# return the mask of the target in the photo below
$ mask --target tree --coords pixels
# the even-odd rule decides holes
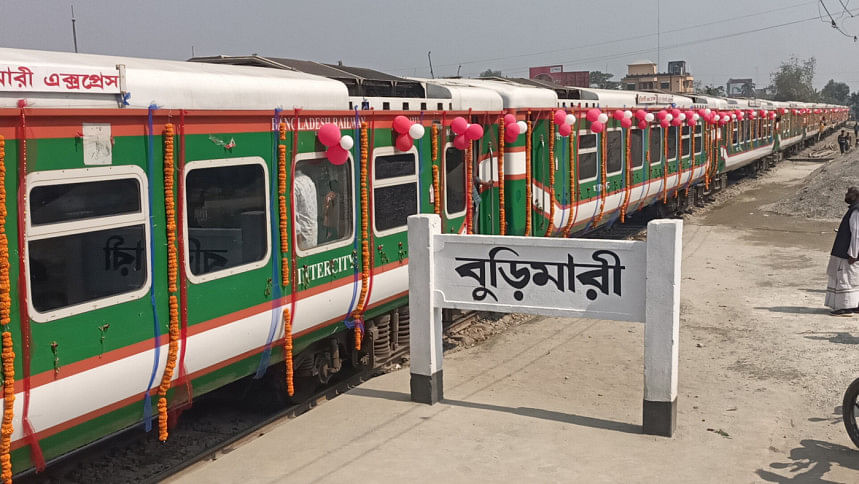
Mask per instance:
[[[854,119],[859,119],[859,92],[850,94],[849,99],[849,104],[853,112]]]
[[[846,105],[849,101],[850,90],[848,84],[841,82],[836,82],[831,79],[828,82],[820,92],[821,101],[832,104]]]
[[[489,68],[479,74],[479,77],[483,78],[496,77],[501,77],[503,76],[502,71],[498,70],[497,71],[490,68]]]
[[[726,95],[724,86],[718,86],[706,85],[699,91],[704,95],[720,97],[725,97]]]
[[[611,81],[610,79],[615,76],[610,73],[605,73],[598,71],[593,71],[589,73],[590,83],[590,87],[594,88],[607,89],[619,89],[620,83],[616,81]]]
[[[805,61],[793,56],[786,61],[782,62],[778,70],[771,74],[772,88],[775,92],[774,99],[778,101],[788,101],[815,102],[818,96],[812,85],[815,72],[816,60],[813,56]]]

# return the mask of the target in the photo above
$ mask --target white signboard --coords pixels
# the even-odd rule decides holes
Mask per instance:
[[[439,248],[435,254],[435,304],[441,307],[477,310],[522,312],[546,315],[632,321],[643,321],[645,309],[645,270],[646,244],[642,242],[498,236],[481,236],[437,235],[433,244]]]
[[[120,94],[120,71],[116,66],[100,68],[73,66],[36,66],[0,64],[0,91],[29,92],[99,93]]]
[[[657,101],[657,94],[637,94],[637,104],[655,104]]]

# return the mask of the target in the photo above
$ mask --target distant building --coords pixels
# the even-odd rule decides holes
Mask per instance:
[[[672,61],[668,63],[668,72],[659,73],[657,64],[647,59],[628,64],[628,74],[621,81],[624,90],[652,90],[683,94],[693,92],[694,77],[686,71],[686,61]]]
[[[529,68],[529,78],[549,82],[553,82],[559,85],[577,87],[589,87],[590,81],[589,71],[580,71],[564,72],[562,64],[561,65],[547,66],[533,67]]]
[[[726,94],[730,97],[755,97],[756,93],[755,84],[751,78],[745,78],[743,79],[728,79],[726,86]]]

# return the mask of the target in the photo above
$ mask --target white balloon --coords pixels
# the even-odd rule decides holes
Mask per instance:
[[[575,115],[571,114],[567,114],[565,118],[565,123],[572,126],[576,121],[576,119]]]
[[[678,119],[681,121],[685,121],[686,119],[686,114],[681,112],[678,116]]]
[[[650,122],[652,122],[655,118],[654,114],[648,112],[645,116],[645,121]]]
[[[693,120],[697,122],[700,118],[699,114],[695,113],[693,115]]]
[[[664,119],[668,121],[669,122],[673,121],[673,115],[671,113],[667,113]]]
[[[519,134],[523,134],[527,132],[528,126],[527,128],[527,123],[524,121],[519,121],[515,124],[517,124],[519,128]]]
[[[705,110],[705,114],[708,115],[710,115],[712,113],[711,109],[707,108]]]
[[[604,113],[601,113],[598,118],[598,122],[605,124],[608,120],[608,115]]]
[[[409,129],[408,133],[411,138],[416,140],[421,138],[425,135],[425,130],[424,126],[418,123],[414,123]]]
[[[354,141],[352,137],[348,135],[343,135],[345,136],[342,136],[339,143],[341,148],[345,150],[350,150],[354,145]]]
[[[732,120],[736,120],[736,114],[732,114],[731,117]]]
[[[624,118],[629,119],[631,119],[633,115],[633,114],[630,110],[626,110],[623,112]]]

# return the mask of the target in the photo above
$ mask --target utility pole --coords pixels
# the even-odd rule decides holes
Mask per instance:
[[[74,12],[74,8],[72,4],[71,6],[71,12],[72,18],[71,18],[73,34],[74,50],[75,53],[78,53],[78,49],[76,35],[76,28],[75,24],[76,20]]]
[[[434,80],[434,75],[431,58],[431,51],[428,51],[429,66],[431,75],[431,76]]]
[[[659,72],[659,65],[661,65],[661,37],[660,14],[660,0],[657,0],[657,72]]]

